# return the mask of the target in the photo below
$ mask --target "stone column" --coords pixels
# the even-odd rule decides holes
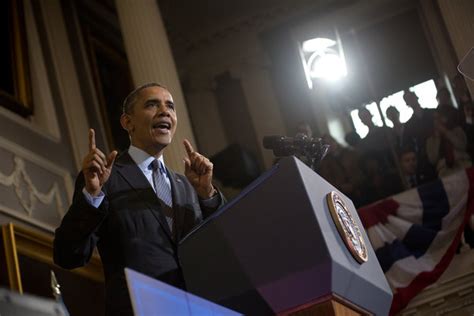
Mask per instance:
[[[62,104],[68,127],[72,150],[74,155],[76,168],[81,168],[83,158],[88,153],[88,132],[89,124],[84,106],[84,100],[81,93],[79,81],[75,67],[71,48],[66,30],[64,18],[62,14],[61,3],[57,0],[41,2],[41,12],[43,16],[48,42],[43,44],[49,45],[52,61],[52,66],[54,70]]]
[[[248,105],[248,110],[250,114],[260,150],[265,168],[270,168],[274,160],[273,151],[263,148],[262,141],[264,136],[277,135],[286,135],[286,131],[283,122],[274,94],[267,68],[264,65],[264,56],[258,56],[254,60],[245,64],[241,64],[238,68],[232,69],[233,76],[241,79],[242,86]]]
[[[451,45],[449,37],[445,29],[445,27],[436,2],[429,0],[420,0],[420,11],[422,12],[423,20],[425,23],[425,30],[430,34],[429,38],[433,51],[433,56],[439,72],[447,74],[448,78],[453,78],[457,71],[457,59]]]
[[[179,172],[183,172],[184,166],[182,159],[185,155],[185,151],[181,141],[186,138],[195,145],[194,137],[191,126],[186,105],[166,32],[156,0],[116,0],[116,7],[133,80],[136,86],[149,82],[156,82],[165,85],[170,91],[175,101],[178,118],[178,126],[172,143],[165,151],[165,163],[172,169]]]
[[[215,94],[213,90],[215,89],[213,80],[207,75],[197,75],[193,72],[188,83],[185,92],[188,103],[188,108],[193,126],[200,132],[195,136],[198,143],[202,154],[210,157],[227,147],[229,144],[224,126],[221,119]]]

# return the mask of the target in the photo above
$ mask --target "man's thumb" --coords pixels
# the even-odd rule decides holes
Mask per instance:
[[[113,164],[116,157],[118,153],[115,149],[114,151],[112,151],[109,155],[107,159],[107,167],[110,168]]]

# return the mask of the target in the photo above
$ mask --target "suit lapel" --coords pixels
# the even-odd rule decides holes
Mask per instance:
[[[157,220],[162,228],[166,233],[173,244],[174,242],[167,221],[161,209],[157,209],[156,205],[161,205],[158,197],[143,173],[136,164],[128,153],[129,152],[125,152],[116,159],[115,166],[117,171],[125,180],[145,202],[153,215]]]
[[[172,190],[174,216],[176,233],[177,241],[181,235],[181,231],[183,228],[183,224],[185,212],[183,207],[180,207],[184,204],[185,194],[184,189],[184,185],[182,181],[174,172],[167,168]]]

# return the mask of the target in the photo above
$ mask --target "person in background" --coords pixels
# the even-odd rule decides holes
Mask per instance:
[[[451,96],[451,94],[448,89],[447,87],[440,87],[439,89],[438,87],[436,98],[438,102],[438,107],[443,106],[448,106],[453,107]]]
[[[474,118],[473,114],[474,108],[474,103],[470,94],[468,88],[464,79],[461,74],[457,74],[453,79],[454,94],[458,104],[458,115],[459,121],[466,135],[468,144],[468,148],[467,150],[471,157],[471,159],[474,159]]]
[[[330,145],[327,155],[321,162],[319,168],[319,174],[337,188],[350,197],[356,206],[360,206],[362,199],[364,177],[361,168],[358,154],[352,149],[344,147],[340,144],[330,135],[326,134],[322,138],[324,144]]]
[[[365,180],[363,186],[362,205],[366,205],[400,192],[404,190],[400,177],[397,171],[392,169],[388,170],[383,168],[375,158],[370,156],[365,156],[362,162],[362,166],[364,173]]]
[[[426,150],[428,158],[432,165],[435,166],[438,176],[445,176],[457,171],[471,166],[471,160],[467,150],[467,140],[466,135],[461,127],[457,123],[457,118],[456,113],[446,106],[437,109],[434,115],[433,120],[434,127],[432,135],[427,139]]]
[[[471,158],[471,162],[473,158],[474,160],[474,104],[472,103],[467,103],[463,105],[463,114],[464,112],[463,118],[464,120],[462,126],[467,138],[467,151]]]
[[[436,98],[437,98],[438,104],[437,109],[443,109],[443,111],[449,111],[453,113],[449,115],[454,118],[456,124],[462,124],[462,122],[460,119],[459,112],[453,105],[451,95],[447,87],[440,87],[438,90]]]
[[[402,174],[404,178],[404,185],[406,189],[414,188],[418,186],[432,181],[436,179],[436,175],[431,168],[424,168],[427,170],[421,170],[418,164],[418,161],[416,153],[413,149],[414,148],[406,147],[399,150],[399,163]]]
[[[453,88],[454,96],[459,106],[459,109],[462,110],[464,104],[468,104],[472,105],[472,98],[463,76],[461,74],[457,74],[453,79]]]
[[[372,119],[372,114],[365,108],[360,109],[358,114],[361,121],[368,127],[369,131],[366,137],[361,141],[360,146],[361,153],[364,160],[366,156],[369,156],[375,158],[382,169],[386,171],[395,169],[394,157],[391,150],[395,147],[396,139],[391,129],[387,127],[379,127],[375,126]]]
[[[307,136],[308,138],[312,138],[313,137],[313,133],[312,129],[310,125],[307,121],[300,121],[297,126],[296,131],[296,135],[301,134]]]
[[[399,147],[402,141],[404,129],[404,125],[400,121],[400,114],[396,107],[394,106],[389,106],[386,111],[386,115],[388,119],[392,122],[394,126],[393,127],[394,135],[395,133],[397,147]]]
[[[355,149],[357,152],[361,142],[361,138],[359,134],[355,131],[351,131],[346,134],[344,139],[345,139],[346,142],[354,151]]]
[[[425,153],[425,146],[427,138],[431,135],[433,127],[433,110],[421,108],[417,96],[414,92],[406,90],[403,96],[406,105],[413,110],[413,114],[409,120],[404,124],[404,131],[400,147],[408,146],[414,148],[418,155],[420,161],[420,154]]]

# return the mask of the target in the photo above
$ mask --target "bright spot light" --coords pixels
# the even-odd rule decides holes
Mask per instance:
[[[323,51],[328,48],[334,46],[336,43],[336,41],[326,38],[315,38],[305,41],[302,45],[302,49],[304,52],[308,52]]]
[[[313,78],[320,78],[327,79],[332,81],[347,76],[347,70],[344,62],[338,55],[332,54],[325,54],[314,59],[314,62],[310,66],[310,76]]]

